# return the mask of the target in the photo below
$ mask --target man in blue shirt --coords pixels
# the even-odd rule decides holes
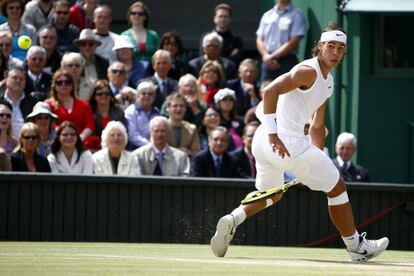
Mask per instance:
[[[299,43],[305,33],[305,20],[302,12],[291,4],[291,0],[278,0],[276,5],[262,16],[259,27],[256,33],[257,37],[256,42],[258,50],[262,57],[262,69],[261,80],[272,80],[281,75],[287,72],[298,63],[297,54]]]

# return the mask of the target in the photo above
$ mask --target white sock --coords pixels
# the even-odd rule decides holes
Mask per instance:
[[[231,214],[235,219],[236,226],[237,226],[244,222],[246,218],[246,214],[244,210],[240,208],[235,208],[231,213]]]
[[[346,237],[342,237],[343,240],[346,246],[349,251],[354,251],[358,246],[360,242],[360,236],[358,232],[359,231],[355,231],[355,232],[352,236]]]

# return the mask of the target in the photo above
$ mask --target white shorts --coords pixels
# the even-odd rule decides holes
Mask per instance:
[[[326,193],[330,192],[335,186],[339,179],[339,172],[329,157],[322,151],[311,143],[309,138],[305,136],[301,137],[296,137],[279,134],[278,135],[290,153],[290,157],[286,156],[282,160],[277,151],[275,154],[272,150],[268,140],[268,136],[262,124],[256,131],[252,144],[252,152],[256,161],[257,176],[256,177],[256,188],[261,191],[283,185],[283,173],[286,170],[294,174],[303,184],[316,191],[322,191]]]

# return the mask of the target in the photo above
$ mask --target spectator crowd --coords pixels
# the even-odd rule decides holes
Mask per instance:
[[[99,0],[78,0],[73,6],[65,0],[2,0],[1,4],[0,31],[0,158],[2,170],[104,175],[111,174],[135,176],[143,175],[223,177],[254,178],[256,173],[254,158],[251,152],[251,140],[259,123],[253,112],[261,99],[261,87],[277,76],[291,69],[297,62],[296,54],[299,42],[306,32],[303,14],[288,1],[278,0],[272,9],[263,15],[257,31],[257,45],[261,58],[260,62],[250,58],[243,59],[243,39],[231,31],[232,8],[227,4],[216,5],[214,12],[214,29],[202,34],[200,38],[200,56],[190,60],[184,60],[184,48],[179,34],[175,30],[161,34],[150,28],[150,12],[144,2],[131,3],[127,11],[128,29],[119,34],[111,31],[112,11],[109,5],[100,5]],[[18,47],[18,37],[28,35],[33,43],[29,50]],[[276,14],[285,16],[278,24],[272,24]]]

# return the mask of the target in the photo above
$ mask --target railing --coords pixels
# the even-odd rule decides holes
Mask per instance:
[[[248,180],[226,179],[144,177],[139,178],[36,174],[1,173],[0,178],[0,240],[39,241],[141,242],[182,243],[208,243],[215,230],[216,221],[223,215],[232,211],[239,203],[246,193],[253,190],[254,183]],[[238,228],[234,242],[236,244],[292,246],[297,245],[308,245],[330,247],[343,247],[342,243],[328,216],[326,198],[321,192],[313,192],[305,187],[293,187],[287,193],[285,197],[276,207],[272,207],[248,220]],[[387,235],[391,239],[390,247],[394,249],[414,250],[414,185],[382,184],[348,184],[350,198],[353,206],[356,223],[360,225],[359,231],[368,231],[370,239]]]

